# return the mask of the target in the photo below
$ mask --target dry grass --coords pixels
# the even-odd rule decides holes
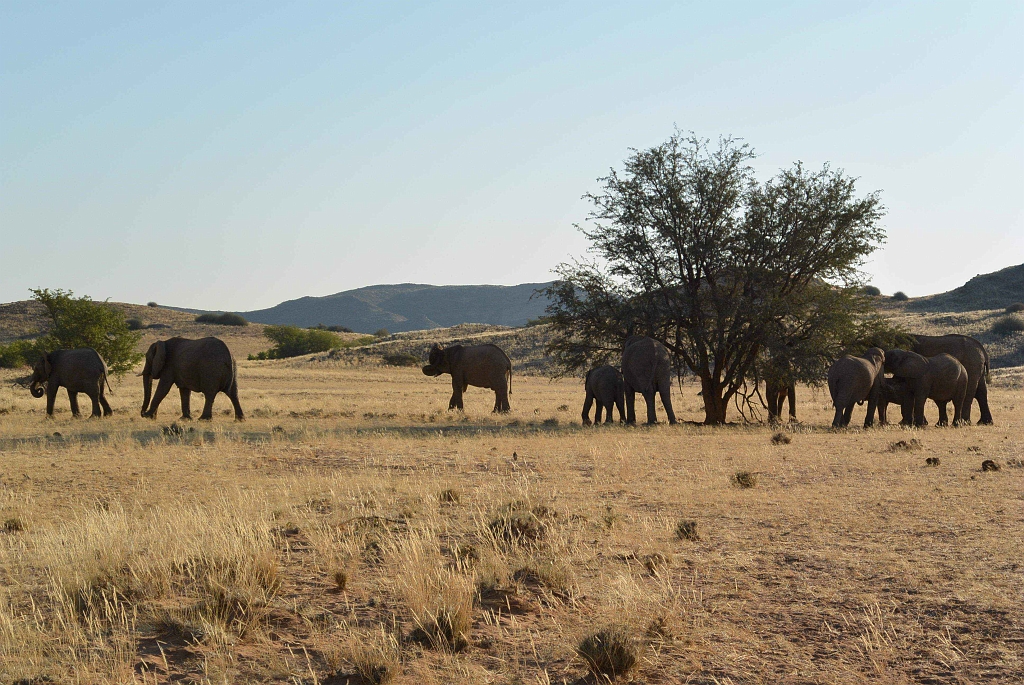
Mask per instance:
[[[994,372],[990,399],[997,426],[831,432],[827,393],[802,389],[793,443],[776,447],[767,426],[700,427],[699,387],[688,383],[673,397],[682,425],[586,430],[558,408],[582,403],[581,382],[516,376],[511,416],[493,416],[488,392],[470,389],[465,416],[446,412],[450,385],[409,368],[299,359],[240,364],[241,399],[250,419],[237,425],[220,397],[212,423],[181,423],[184,433],[163,434],[176,416],[173,396],[158,423],[139,418],[139,379],[114,384],[113,418],[73,420],[62,395],[55,420],[45,420],[43,402],[10,385],[16,371],[0,376],[0,522],[0,571],[0,682],[158,683],[375,683],[582,682],[591,670],[576,650],[602,626],[619,626],[636,660],[628,675],[645,682],[1021,682],[1024,678],[1024,611],[1020,593],[1019,541],[1024,535],[1022,512],[1024,374],[1020,368]],[[757,488],[739,489],[730,481],[739,472],[758,475]],[[920,449],[889,451],[891,443],[916,441]],[[983,474],[979,465],[989,458],[1005,468]]]

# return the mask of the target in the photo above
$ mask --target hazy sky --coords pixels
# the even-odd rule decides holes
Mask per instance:
[[[881,289],[919,295],[951,289],[977,274],[1024,261],[1024,2],[813,2],[443,3],[3,2],[0,8],[0,302],[26,298],[29,286],[62,287],[100,299],[244,310],[375,283],[514,283],[549,280],[552,266],[587,249],[572,223],[584,220],[588,207],[579,197],[634,148],[662,143],[676,126],[706,137],[741,136],[761,154],[757,166],[765,177],[799,159],[816,168],[827,161],[859,178],[860,191],[883,190],[889,241],[867,269]]]

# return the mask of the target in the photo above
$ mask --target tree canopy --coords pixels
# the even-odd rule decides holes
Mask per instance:
[[[633,150],[621,171],[613,169],[599,181],[602,190],[584,196],[593,206],[586,225],[578,228],[589,239],[595,259],[562,264],[556,269],[560,279],[545,291],[552,302],[547,310],[557,336],[548,349],[567,373],[618,355],[625,336],[644,333],[666,344],[679,365],[701,378],[706,424],[724,423],[728,402],[785,350],[799,380],[820,377],[824,358],[864,337],[889,329],[871,311],[867,298],[859,293],[863,284],[859,266],[886,238],[879,222],[884,212],[877,192],[858,197],[853,179],[827,166],[811,172],[799,162],[767,181],[758,183],[750,164],[756,155],[746,143],[723,137],[717,144],[677,130],[665,143],[646,150]]]
[[[96,350],[106,362],[109,372],[117,376],[122,376],[130,371],[144,356],[135,350],[142,336],[141,332],[131,330],[122,312],[105,302],[95,302],[89,296],[75,297],[72,291],[44,289],[32,289],[33,299],[44,305],[52,322],[51,331],[37,340],[36,345],[40,352],[47,352],[59,349],[72,349],[90,347]]]

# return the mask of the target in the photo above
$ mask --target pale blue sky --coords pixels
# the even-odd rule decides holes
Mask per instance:
[[[579,197],[633,148],[658,144],[677,126],[713,138],[723,133],[744,138],[761,154],[757,166],[765,176],[799,159],[816,168],[827,161],[859,178],[860,191],[883,190],[889,241],[867,269],[881,289],[919,295],[953,288],[974,275],[1024,261],[1024,2],[574,3],[304,3],[4,2],[0,11],[0,302],[26,298],[29,286],[62,287],[103,299],[240,310],[270,306],[282,300],[386,282],[510,284],[551,279],[550,268],[587,248],[573,226],[589,209]]]

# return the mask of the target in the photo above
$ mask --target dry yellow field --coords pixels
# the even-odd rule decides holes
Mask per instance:
[[[792,441],[775,443],[767,426],[581,427],[582,383],[515,376],[511,415],[494,417],[490,392],[470,388],[465,416],[446,412],[450,384],[409,369],[298,360],[240,364],[240,395],[247,422],[231,422],[227,398],[219,397],[214,422],[171,424],[178,417],[176,392],[167,397],[155,422],[138,417],[142,384],[133,376],[114,386],[112,419],[72,419],[62,391],[54,419],[4,372],[0,397],[0,682],[245,683],[596,683],[575,651],[583,638],[606,625],[619,625],[639,658],[625,678],[648,683],[1024,683],[1024,395],[1018,375],[996,381],[990,395],[996,427],[831,432],[828,393],[800,390],[800,425],[784,431]],[[682,421],[703,418],[694,384],[673,396]],[[734,483],[737,472],[750,472],[754,487]],[[980,470],[986,458],[1003,466],[994,473]]]

